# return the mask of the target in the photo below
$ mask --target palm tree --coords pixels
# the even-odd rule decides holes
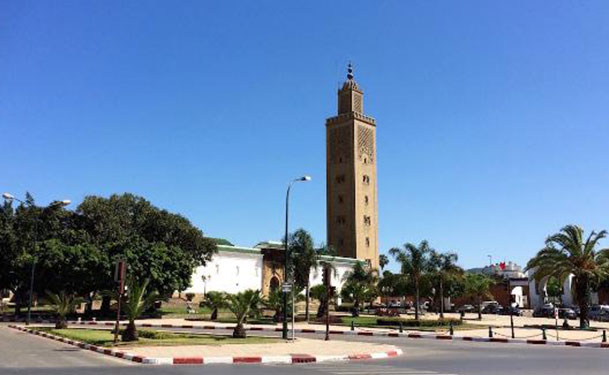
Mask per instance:
[[[574,294],[580,310],[580,329],[588,328],[588,317],[591,283],[600,281],[609,276],[609,248],[596,250],[599,241],[607,236],[607,231],[603,230],[599,232],[592,231],[588,237],[584,239],[584,231],[581,227],[574,225],[568,225],[562,228],[560,232],[548,237],[545,242],[545,246],[528,262],[526,270],[535,270],[535,280],[539,281],[547,277],[556,277],[561,285],[569,275],[573,275]]]
[[[308,322],[310,315],[309,309],[310,295],[310,275],[311,269],[317,269],[318,265],[318,254],[314,247],[312,237],[305,229],[299,229],[290,235],[289,244],[289,248],[292,259],[293,270],[295,284],[299,287],[305,289],[305,313],[306,319]]]
[[[456,278],[461,277],[463,273],[463,269],[455,264],[458,260],[458,254],[449,252],[445,253],[439,253],[432,250],[430,258],[431,266],[433,270],[433,276],[436,280],[439,288],[440,306],[440,319],[444,319],[444,286],[447,281]]]
[[[274,311],[273,321],[278,322],[282,321],[283,315],[283,291],[279,288],[270,291],[268,297],[261,301],[264,306],[265,307]],[[304,300],[304,296],[302,296],[302,289],[298,288],[294,290],[295,302],[300,302]],[[288,302],[288,311],[291,315],[292,307],[292,298],[290,297],[287,302]]]
[[[126,298],[124,302],[124,310],[128,320],[128,324],[121,337],[121,341],[138,341],[138,336],[137,329],[135,325],[135,320],[159,298],[157,292],[147,293],[147,287],[150,280],[147,279],[140,283],[136,279],[132,278],[128,283]]]
[[[481,320],[482,319],[481,306],[483,299],[491,297],[490,288],[494,281],[486,275],[482,274],[473,274],[469,273],[465,275],[465,293],[466,295],[475,299],[477,304],[478,310],[478,319]]]
[[[424,275],[429,271],[430,265],[429,256],[432,250],[426,240],[424,240],[417,246],[411,243],[404,244],[404,249],[396,248],[389,249],[389,252],[397,261],[401,263],[401,272],[411,280],[415,290],[415,320],[419,320],[420,294],[421,281]]]
[[[379,256],[379,265],[381,269],[381,271],[385,269],[384,268],[389,262],[389,260],[387,256],[383,254],[382,254],[380,255]]]
[[[350,272],[349,270],[344,276],[345,283],[342,288],[341,293],[343,296],[352,298],[354,303],[354,316],[356,316],[359,308],[360,302],[372,301],[378,294],[377,292],[378,276],[377,270],[366,266],[361,262],[357,262]]]
[[[210,315],[210,320],[215,321],[217,318],[219,309],[226,307],[226,297],[225,293],[216,291],[211,291],[206,293],[204,299],[200,304],[201,307],[206,307],[212,310],[211,317]]]
[[[310,294],[311,298],[319,300],[319,305],[316,317],[319,318],[323,317],[325,313],[326,306],[327,290],[326,286],[322,284],[318,284],[310,288]]]
[[[233,334],[233,338],[246,338],[246,332],[243,325],[247,316],[253,313],[255,314],[259,313],[261,298],[260,291],[248,289],[242,292],[227,295],[227,307],[235,316],[237,320],[237,324],[234,329]]]
[[[80,302],[81,304],[82,299],[76,297],[72,294],[68,294],[62,291],[58,293],[46,292],[47,296],[53,306],[53,308],[57,315],[57,320],[55,326],[56,329],[63,329],[67,328],[66,316],[74,311]]]

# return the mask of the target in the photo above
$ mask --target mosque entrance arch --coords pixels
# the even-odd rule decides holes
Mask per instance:
[[[280,282],[277,276],[273,276],[270,281],[269,285],[270,291],[274,291],[279,288]]]

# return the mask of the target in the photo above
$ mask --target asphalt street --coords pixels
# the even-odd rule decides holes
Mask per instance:
[[[160,366],[140,365],[79,349],[43,338],[12,330],[1,325],[0,330],[0,374],[149,374],[219,374],[223,375],[238,374],[258,375],[305,374],[357,375],[380,374],[394,375],[489,374],[534,374],[538,375],[583,374],[595,374],[606,373],[609,368],[609,349],[531,346],[530,345],[401,339],[378,337],[342,337],[336,340],[337,345],[348,345],[349,340],[367,341],[393,344],[402,348],[406,354],[394,359],[294,365],[214,365],[192,366]]]

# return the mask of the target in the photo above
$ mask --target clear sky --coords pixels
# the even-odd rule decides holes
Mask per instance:
[[[377,119],[380,251],[427,238],[436,249],[458,251],[464,267],[487,265],[487,255],[524,264],[542,245],[545,237],[571,222],[593,229],[609,228],[609,3],[605,1],[299,1],[176,1],[3,1],[0,6],[0,116],[2,171],[0,190],[22,195],[30,190],[41,204],[68,197],[78,204],[86,195],[131,192],[144,196],[158,206],[183,214],[208,234],[250,246],[262,240],[279,239],[283,231],[285,188],[290,179],[307,173],[314,181],[296,186],[292,194],[291,228],[304,227],[312,232],[317,242],[325,241],[325,119],[336,114],[336,88],[345,79],[345,65],[350,59],[355,64],[355,77],[365,93],[365,112]]]

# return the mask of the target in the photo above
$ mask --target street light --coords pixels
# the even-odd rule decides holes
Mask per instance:
[[[26,325],[29,325],[31,321],[31,313],[32,299],[34,283],[36,263],[38,261],[34,255],[31,271],[30,287],[29,289],[28,308]],[[31,202],[22,200],[15,197],[11,194],[6,192],[1,195],[5,200],[10,201],[14,200],[19,202],[30,207],[35,207]],[[64,200],[54,201],[47,207],[64,207],[70,204],[72,202],[67,199]],[[34,245],[36,246],[38,230],[38,218],[36,218],[34,232]]]
[[[285,244],[284,265],[284,283],[288,282],[289,259],[288,252],[288,239],[289,197],[291,188],[294,183],[299,182],[307,182],[311,180],[311,177],[307,175],[293,180],[289,184],[287,189],[286,198],[286,206],[285,229]],[[282,288],[283,296],[283,321],[282,338],[286,340],[288,339],[287,307],[288,303],[288,298],[286,290]]]

